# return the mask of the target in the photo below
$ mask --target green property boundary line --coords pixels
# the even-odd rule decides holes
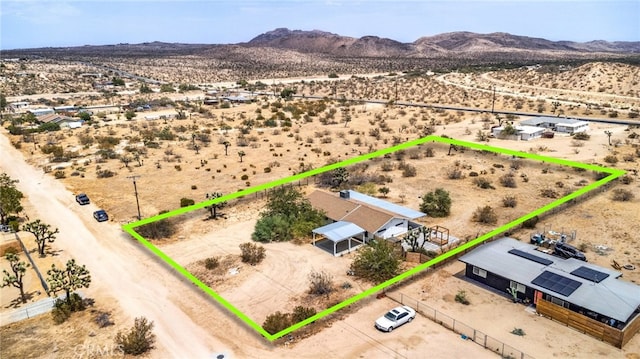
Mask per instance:
[[[433,265],[473,247],[494,236],[503,233],[529,219],[542,214],[556,207],[591,191],[625,174],[623,170],[615,169],[507,149],[436,136],[429,136],[348,159],[343,161],[246,189],[217,198],[123,225],[123,229],[178,272],[197,286],[248,325],[267,339],[273,341],[312,322],[322,318],[422,271]],[[429,142],[437,142],[518,157],[600,172],[608,173],[609,175],[508,223],[479,237],[409,270],[395,277],[364,291],[287,328],[275,334],[271,334],[204,283],[134,230],[136,227],[206,207],[212,204],[237,198],[346,166],[404,149],[423,144]]]

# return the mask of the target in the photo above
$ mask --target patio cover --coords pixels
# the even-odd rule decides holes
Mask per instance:
[[[344,221],[338,221],[313,230],[313,243],[315,246],[315,235],[318,234],[323,236],[333,242],[334,246],[334,257],[336,254],[336,243],[346,240],[349,240],[349,249],[351,249],[351,238],[359,235],[363,235],[366,231],[364,229],[353,223]]]

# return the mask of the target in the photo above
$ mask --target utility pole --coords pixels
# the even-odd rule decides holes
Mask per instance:
[[[395,102],[397,105],[398,97],[398,80],[396,76],[395,83]]]
[[[138,216],[137,214],[138,221],[139,220],[141,220],[141,216],[139,202],[137,189],[136,182],[136,178],[139,178],[140,176],[135,175],[133,176],[128,176],[125,178],[129,178],[133,180],[134,191],[136,199],[137,209]]]
[[[494,108],[496,92],[496,88],[494,84],[493,89],[492,105],[492,109],[491,112],[494,113]]]

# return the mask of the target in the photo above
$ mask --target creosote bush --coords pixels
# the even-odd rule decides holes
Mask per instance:
[[[195,202],[193,199],[187,198],[181,198],[180,203],[180,207],[187,207],[195,204]]]
[[[475,179],[474,177],[473,183],[479,187],[479,188],[486,189],[495,189],[495,188],[491,183],[490,181],[483,177],[476,177]]]
[[[516,207],[517,203],[517,200],[515,196],[505,196],[502,201],[503,202],[503,206],[508,208],[512,208]]]
[[[614,189],[612,199],[615,201],[630,201],[634,198],[634,194],[630,191],[625,189],[619,189]]]
[[[204,265],[207,270],[212,270],[218,267],[219,265],[219,259],[216,257],[209,257],[211,258],[206,258],[204,261]]]
[[[135,356],[140,355],[154,348],[153,344],[155,343],[155,335],[152,331],[154,326],[153,321],[149,321],[144,317],[138,317],[140,318],[135,318],[134,325],[128,332],[118,332],[115,339],[116,344],[123,350],[125,354],[129,354]]]
[[[486,206],[477,208],[472,217],[472,221],[486,224],[493,224],[497,223],[497,215],[492,207]]]
[[[86,307],[86,305],[82,298],[76,293],[71,293],[70,300],[62,299],[56,299],[54,303],[54,307],[52,311],[52,315],[53,319],[56,324],[60,324],[64,322],[69,319],[72,313],[84,310]]]
[[[155,239],[168,238],[176,233],[176,227],[175,220],[170,218],[166,218],[140,226],[136,230],[140,235],[147,239]]]
[[[263,324],[262,328],[271,334],[275,334],[291,326],[292,325],[311,317],[316,314],[316,310],[311,307],[296,306],[292,313],[283,313],[279,311],[272,314],[268,315]]]
[[[257,244],[249,242],[240,244],[241,254],[241,258],[242,262],[247,263],[251,265],[256,265],[260,263],[264,259],[266,255],[265,248]]]
[[[315,295],[329,295],[333,289],[332,276],[325,271],[312,271],[308,276],[310,284],[309,293]]]
[[[500,182],[502,186],[509,188],[516,188],[517,186],[516,182],[515,177],[511,172],[500,177]]]

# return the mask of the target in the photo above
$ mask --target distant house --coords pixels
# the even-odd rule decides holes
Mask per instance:
[[[513,127],[517,130],[516,134],[505,137],[508,139],[521,140],[527,141],[533,139],[542,137],[545,129],[540,127],[516,125]],[[497,138],[503,137],[504,126],[500,126],[492,128],[492,135]]]
[[[353,249],[350,242],[357,238],[359,246],[374,238],[389,239],[406,233],[412,229],[421,226],[413,221],[419,218],[424,217],[426,214],[351,190],[340,191],[339,194],[331,193],[316,189],[308,198],[314,208],[325,211],[327,217],[335,223],[313,230],[315,243],[315,235],[322,235],[333,243],[333,254],[338,255],[341,242],[349,241],[349,250]]]
[[[51,114],[43,115],[38,117],[38,121],[41,123],[53,123],[57,124],[62,128],[77,128],[82,125],[82,121],[77,118],[70,117],[53,113],[55,114]]]
[[[589,126],[588,122],[574,119],[556,117],[540,116],[524,120],[520,122],[520,125],[525,126],[532,126],[536,127],[547,128],[557,132],[571,134],[581,132],[589,131]]]
[[[572,258],[566,259],[550,255],[538,250],[536,246],[506,237],[480,246],[458,259],[466,265],[465,276],[502,292],[513,291],[518,299],[538,306],[538,312],[542,308],[552,308],[543,314],[571,325],[575,322],[581,322],[596,331],[605,332],[615,328],[614,333],[620,334],[620,341],[608,341],[620,347],[640,329],[640,286],[620,279],[622,273]],[[629,327],[631,332],[623,333]]]
[[[78,107],[76,106],[58,106],[53,108],[55,113],[65,112],[69,113],[78,111]]]
[[[36,109],[30,109],[27,111],[31,113],[35,116],[38,117],[55,113],[54,109],[50,108],[38,108]]]
[[[11,112],[18,112],[29,108],[30,104],[29,102],[22,101],[20,102],[14,102],[9,104],[8,107]]]

